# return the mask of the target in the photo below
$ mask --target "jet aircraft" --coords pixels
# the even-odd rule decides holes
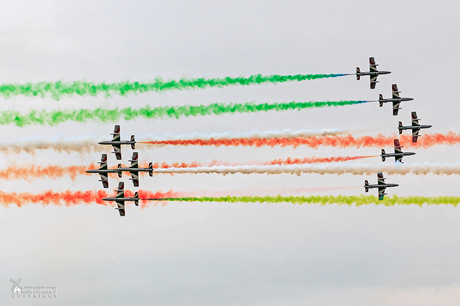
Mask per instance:
[[[135,192],[134,197],[125,197],[124,194],[124,184],[123,182],[119,182],[118,189],[113,190],[117,192],[117,193],[115,197],[110,197],[104,198],[101,200],[106,201],[115,201],[117,204],[117,208],[116,208],[119,212],[120,216],[125,216],[125,202],[129,201],[133,201],[137,207],[139,204],[138,192]]]
[[[153,175],[153,166],[152,162],[150,162],[148,168],[139,168],[138,165],[138,152],[133,152],[132,159],[130,160],[131,164],[129,168],[122,168],[120,163],[118,166],[118,175],[120,179],[122,176],[122,172],[125,171],[130,172],[131,176],[130,180],[134,181],[133,182],[134,187],[139,187],[139,172],[148,172],[150,177],[154,176]]]
[[[115,154],[117,160],[121,160],[122,159],[121,150],[121,145],[130,145],[133,150],[135,149],[135,143],[136,143],[134,135],[131,135],[131,137],[129,141],[128,140],[122,141],[120,139],[120,127],[119,125],[115,125],[114,129],[114,133],[110,134],[113,135],[113,139],[110,141],[104,141],[98,142],[98,144],[103,145],[112,145],[112,146],[114,150],[112,153],[116,153]]]
[[[400,97],[399,95],[400,91],[398,91],[397,84],[392,84],[392,98],[386,99],[384,99],[382,94],[379,95],[379,104],[381,108],[383,105],[383,103],[392,102],[393,104],[393,114],[394,116],[398,115],[399,107],[400,103],[404,101],[410,101],[414,99],[412,98],[404,97]]]
[[[110,169],[107,167],[107,154],[102,154],[101,161],[97,163],[101,164],[100,165],[99,169],[86,170],[86,173],[95,173],[99,174],[101,178],[99,181],[101,181],[104,188],[109,188],[108,179],[108,173],[117,173],[119,178],[122,178],[122,172],[126,171],[131,173],[131,179],[129,179],[133,181],[134,188],[139,186],[139,179],[138,172],[148,172],[151,177],[153,176],[153,165],[151,161],[148,168],[138,168],[138,152],[133,152],[130,168],[123,168],[121,164],[118,164],[118,168]]]
[[[433,126],[431,125],[420,125],[419,122],[420,119],[417,118],[417,115],[415,111],[411,113],[412,121],[412,125],[410,126],[403,126],[402,122],[400,120],[398,130],[399,130],[399,134],[402,134],[402,131],[408,129],[412,130],[412,142],[416,144],[418,137],[422,136],[420,134],[419,136],[420,129],[425,129],[430,128]]]
[[[104,189],[109,187],[108,180],[108,174],[110,173],[114,173],[119,172],[115,169],[108,169],[107,166],[107,154],[102,154],[101,161],[97,163],[101,164],[100,165],[99,169],[93,169],[84,171],[87,173],[96,173],[100,174],[101,179],[98,181],[101,181],[103,185]]]
[[[370,71],[366,72],[361,72],[359,67],[356,68],[356,74],[357,80],[360,80],[360,77],[363,76],[369,75],[370,77],[370,87],[371,89],[375,89],[376,83],[378,83],[377,79],[378,75],[389,74],[392,72],[386,71],[378,71],[377,68],[378,64],[375,63],[374,57],[370,57],[369,59],[369,63]]]
[[[394,139],[394,153],[385,153],[385,151],[383,148],[381,151],[382,162],[384,162],[386,157],[395,157],[395,162],[399,162],[402,163],[402,159],[404,155],[405,156],[415,155],[415,153],[413,152],[402,152],[402,147],[398,139]]]
[[[365,182],[365,186],[364,184],[365,192],[367,192],[372,188],[378,188],[378,190],[379,200],[383,200],[385,194],[385,189],[389,187],[396,187],[400,185],[396,184],[385,184],[385,179],[383,176],[382,172],[379,172],[377,175],[378,179],[378,183],[376,184],[372,184],[370,185],[366,179]]]

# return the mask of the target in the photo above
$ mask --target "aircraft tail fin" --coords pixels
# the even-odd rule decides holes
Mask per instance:
[[[150,162],[148,168],[150,169],[149,174],[150,177],[153,177],[153,164],[154,163]]]
[[[383,105],[383,101],[382,103],[383,97],[383,95],[381,94],[379,94],[379,106],[382,107]]]
[[[399,121],[399,127],[402,127],[403,125],[401,121]],[[402,129],[399,129],[399,134],[402,134]]]
[[[369,190],[369,186],[368,188],[369,184],[367,180],[365,180],[365,187],[364,185],[365,189],[365,192],[368,192]]]
[[[358,67],[356,67],[356,74],[357,80],[360,80],[360,74],[359,76],[360,70],[360,68]]]
[[[134,151],[135,147],[135,136],[133,135],[131,135],[131,139],[130,139],[133,143],[132,142],[131,147]]]
[[[382,162],[386,161],[385,160],[385,156],[384,155],[386,154],[384,149],[381,150],[382,158]]]
[[[135,200],[134,201],[136,206],[139,206],[139,201],[138,192],[136,191],[134,195]]]

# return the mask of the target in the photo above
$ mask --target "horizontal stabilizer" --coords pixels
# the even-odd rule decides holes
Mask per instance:
[[[135,147],[135,136],[133,135],[131,135],[131,140],[133,143],[132,142],[131,147],[134,151]]]
[[[148,168],[152,170],[149,171],[149,176],[152,177],[153,177],[153,164],[154,163],[150,162]]]

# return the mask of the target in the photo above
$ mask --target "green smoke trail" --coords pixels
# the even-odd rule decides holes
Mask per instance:
[[[152,107],[148,106],[138,109],[134,109],[130,107],[120,109],[118,108],[110,109],[98,108],[94,109],[64,110],[55,110],[51,111],[37,110],[32,110],[25,114],[15,111],[8,110],[0,112],[0,125],[14,124],[21,127],[33,124],[40,125],[48,125],[53,126],[68,121],[78,122],[83,123],[90,120],[104,123],[117,122],[121,119],[128,120],[133,120],[139,118],[150,119],[173,118],[178,119],[182,117],[196,116],[217,115],[237,113],[249,113],[269,111],[301,110],[310,108],[333,107],[360,104],[370,102],[370,101],[353,100],[349,101],[300,102],[272,103],[265,103],[255,104],[250,102],[244,103],[233,103],[227,104],[219,103],[215,103],[208,105],[201,105],[193,106],[189,105],[181,106],[168,106]]]
[[[65,96],[69,97],[76,96],[96,96],[101,93],[107,98],[114,94],[125,96],[130,93],[161,92],[171,90],[179,90],[212,87],[221,87],[233,85],[248,85],[266,83],[275,83],[310,80],[343,76],[348,74],[309,74],[287,75],[273,75],[263,76],[259,74],[246,77],[237,77],[213,78],[209,79],[201,78],[190,79],[186,78],[182,78],[178,80],[173,80],[165,81],[158,77],[154,82],[148,83],[133,82],[101,83],[78,81],[67,83],[61,81],[53,82],[44,82],[20,84],[4,84],[0,85],[0,96],[7,98],[20,95],[31,97],[44,97],[49,96],[54,99],[58,100]]]
[[[386,206],[403,205],[410,205],[412,204],[420,206],[424,204],[431,205],[450,204],[456,207],[460,202],[460,197],[454,196],[424,197],[420,196],[398,197],[396,194],[391,197],[386,197],[380,202],[376,196],[367,196],[363,195],[357,196],[279,196],[237,196],[215,197],[182,197],[172,198],[152,199],[150,200],[167,201],[196,202],[212,202],[243,203],[279,203],[306,204],[318,204],[322,205],[331,204],[348,205],[350,206],[354,204],[357,206],[373,204]]]

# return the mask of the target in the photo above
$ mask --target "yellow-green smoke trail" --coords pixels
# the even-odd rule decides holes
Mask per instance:
[[[214,197],[188,197],[166,198],[151,199],[151,200],[166,201],[193,202],[216,202],[239,203],[280,203],[305,204],[314,204],[325,205],[329,204],[348,205],[350,206],[354,204],[357,206],[373,204],[386,206],[405,205],[415,205],[422,206],[423,204],[432,205],[450,204],[456,207],[460,202],[460,197],[456,196],[450,196],[428,197],[419,196],[399,197],[396,194],[391,197],[385,197],[382,201],[378,201],[378,197],[370,195],[348,196],[279,196],[236,196]]]

